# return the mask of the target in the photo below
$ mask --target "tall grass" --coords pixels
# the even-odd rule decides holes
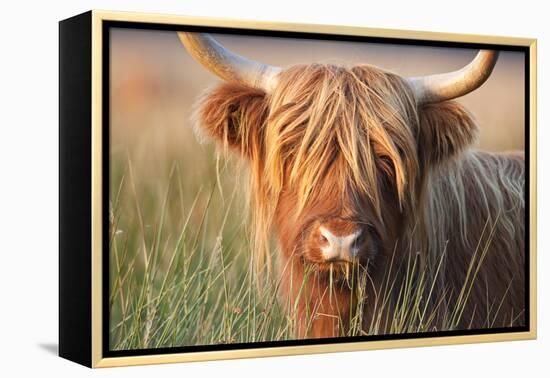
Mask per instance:
[[[130,160],[113,163],[111,201],[113,223],[111,231],[110,256],[110,345],[112,349],[128,349],[276,340],[292,338],[293,330],[277,300],[275,282],[265,282],[265,288],[260,295],[256,288],[246,224],[243,218],[242,202],[237,197],[236,184],[230,198],[224,198],[217,179],[193,191],[177,164],[173,164],[165,182],[149,185],[150,180],[138,178]]]
[[[286,311],[277,296],[278,278],[254,272],[240,178],[232,174],[236,167],[209,167],[211,174],[198,179],[175,161],[167,171],[153,173],[136,168],[129,157],[116,154],[112,158],[111,176],[110,285],[109,305],[110,317],[110,348],[114,350],[287,340],[295,337],[297,323],[296,311]],[[463,311],[489,245],[479,245],[474,254],[461,292],[456,303],[448,303],[446,292],[436,287],[441,274],[445,251],[431,269],[422,266],[418,254],[409,253],[404,261],[391,261],[379,286],[375,290],[373,315],[367,325],[363,321],[365,299],[363,288],[372,284],[366,272],[355,269],[351,272],[355,307],[350,316],[348,336],[369,335],[456,329],[463,318]],[[402,273],[403,280],[396,281],[397,269]],[[494,225],[487,224],[485,232],[491,233]],[[262,282],[262,291],[256,285],[258,277]],[[287,308],[294,309],[297,303],[289,303]],[[397,299],[390,302],[390,295]]]

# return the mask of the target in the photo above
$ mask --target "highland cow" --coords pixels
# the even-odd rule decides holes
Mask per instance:
[[[200,99],[196,117],[200,128],[227,150],[236,152],[249,162],[252,211],[255,236],[254,252],[259,263],[267,264],[269,238],[274,234],[279,247],[277,254],[281,301],[297,311],[297,337],[333,337],[350,334],[351,320],[360,316],[361,334],[368,334],[376,317],[377,332],[397,332],[395,311],[403,304],[405,292],[419,286],[418,280],[430,280],[417,307],[429,308],[430,318],[421,321],[452,325],[453,329],[524,325],[524,203],[525,163],[522,153],[490,153],[472,149],[478,133],[478,124],[463,106],[452,100],[476,89],[488,79],[498,58],[498,52],[482,50],[470,64],[458,71],[424,77],[406,78],[370,65],[343,66],[326,64],[297,65],[284,69],[249,60],[226,49],[207,34],[181,32],[179,36],[191,56],[224,81]],[[410,274],[412,264],[417,275]]]

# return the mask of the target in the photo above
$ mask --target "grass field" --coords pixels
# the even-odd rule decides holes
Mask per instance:
[[[261,272],[255,277],[244,200],[243,175],[234,174],[243,168],[232,162],[222,166],[220,161],[205,162],[199,171],[212,171],[197,181],[192,172],[196,165],[167,160],[166,170],[152,175],[145,169],[136,168],[128,154],[121,153],[114,156],[112,162],[111,195],[112,217],[110,259],[110,347],[115,350],[287,340],[293,338],[297,319],[293,311],[286,313],[277,297],[278,280]],[[440,266],[430,275],[420,269],[414,257],[387,267],[389,273],[381,287],[377,288],[376,309],[367,330],[361,327],[363,297],[358,289],[357,310],[351,322],[349,336],[383,333],[381,324],[386,321],[389,293],[398,295],[397,307],[391,315],[390,333],[417,332],[455,329],[461,319],[462,311],[487,248],[481,245],[471,262],[470,271],[459,300],[448,307],[443,318],[436,316],[437,307],[427,306],[428,301],[442,307],[445,297],[435,297],[434,288]],[[405,264],[406,279],[398,288],[391,277],[398,264]],[[261,291],[256,283],[258,276],[261,282]]]
[[[173,163],[163,182],[150,183],[138,176],[130,161],[126,160],[114,165],[122,169],[113,172],[112,193],[113,228],[111,234],[111,348],[118,349],[149,348],[169,346],[196,345],[285,339],[291,337],[292,331],[275,297],[275,290],[268,286],[262,296],[256,293],[246,230],[242,212],[242,199],[238,198],[234,189],[227,198],[222,195],[226,188],[217,185],[216,174],[212,180],[203,180],[200,185],[183,178],[188,177],[179,164]],[[224,182],[232,181],[228,174],[221,173]]]

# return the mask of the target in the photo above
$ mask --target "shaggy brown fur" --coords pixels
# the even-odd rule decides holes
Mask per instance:
[[[316,64],[294,66],[281,73],[278,85],[270,95],[238,84],[223,84],[206,94],[200,103],[197,115],[202,130],[229,150],[237,151],[249,160],[257,261],[261,265],[266,263],[270,234],[275,231],[279,246],[279,273],[282,278],[282,301],[298,307],[298,337],[332,337],[346,333],[355,298],[348,281],[341,278],[348,264],[321,262],[317,244],[319,223],[323,222],[335,233],[359,229],[363,231],[357,265],[368,270],[370,284],[363,288],[367,298],[363,318],[366,325],[372,316],[373,300],[392,259],[401,260],[409,254],[419,254],[423,266],[433,273],[439,297],[445,296],[445,305],[438,308],[445,317],[444,307],[465,299],[465,293],[461,293],[471,261],[481,261],[477,278],[458,322],[458,327],[486,327],[494,325],[523,324],[524,260],[524,158],[520,155],[492,154],[472,151],[470,147],[477,138],[477,125],[470,114],[455,101],[418,107],[407,83],[400,77],[371,66],[344,67]],[[328,272],[334,268],[337,275],[331,292]],[[443,258],[443,275],[435,269]]]

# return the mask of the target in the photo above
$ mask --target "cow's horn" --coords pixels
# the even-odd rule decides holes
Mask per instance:
[[[205,33],[178,32],[179,38],[192,57],[214,74],[224,80],[232,82],[239,82],[248,86],[261,89],[269,93],[277,85],[277,76],[281,70],[279,67],[271,66],[245,58],[226,49],[211,36]]]
[[[434,103],[453,99],[465,95],[481,86],[489,77],[497,61],[499,53],[497,51],[485,50],[480,50],[474,60],[460,70],[452,72],[427,76],[409,78],[408,80],[414,92],[416,100],[419,104]]]

